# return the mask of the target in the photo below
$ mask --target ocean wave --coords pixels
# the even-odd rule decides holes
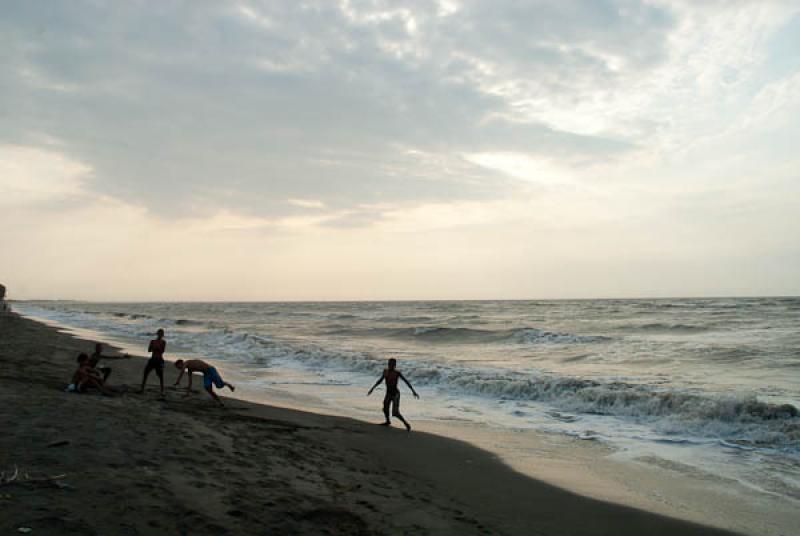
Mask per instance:
[[[708,327],[689,324],[683,324],[679,323],[675,324],[663,323],[648,323],[646,324],[642,324],[623,326],[622,329],[626,331],[657,333],[697,333],[706,332],[711,329]]]
[[[403,372],[416,384],[496,401],[507,400],[541,402],[571,415],[586,414],[635,419],[649,424],[656,430],[668,436],[696,436],[743,443],[760,447],[800,449],[800,410],[791,404],[773,404],[761,401],[753,394],[712,395],[676,390],[664,390],[657,386],[533,373],[529,374],[460,368],[449,365],[408,360],[402,363]],[[385,360],[355,352],[326,351],[318,348],[301,350],[285,348],[285,357],[315,368],[331,368],[378,375],[385,365]]]
[[[562,410],[578,413],[634,418],[649,422],[656,429],[666,434],[706,436],[741,441],[760,446],[800,448],[800,413],[796,407],[788,404],[775,404],[759,401],[755,395],[747,394],[717,396],[672,390],[667,391],[655,390],[651,386],[567,377],[545,376],[526,378],[515,375],[497,375],[468,374],[446,380],[463,391],[493,398],[508,398],[546,402]]]
[[[91,315],[107,315],[116,318],[132,320],[141,320],[152,319],[153,317],[149,315],[140,313],[121,312],[117,311],[104,312],[91,310],[84,310],[83,313]]]
[[[540,402],[572,416],[583,414],[628,418],[647,423],[666,436],[693,436],[740,442],[761,447],[800,449],[800,410],[791,404],[774,404],[761,401],[752,393],[715,395],[678,390],[666,390],[659,386],[535,373],[526,374],[508,371],[467,369],[450,364],[404,360],[400,367],[414,384],[442,390],[449,394],[458,393],[500,402],[506,400]],[[376,375],[385,367],[385,360],[364,353],[327,350],[315,347],[299,348],[284,345],[272,357],[282,357],[315,369],[334,369]]]
[[[480,397],[495,405],[504,400],[543,402],[549,409],[571,415],[587,414],[636,419],[669,437],[705,437],[740,445],[800,450],[800,415],[795,405],[766,403],[749,393],[719,395],[641,383],[583,378],[531,371],[524,372],[499,369],[480,369],[451,362],[403,359],[400,367],[414,384],[452,394]],[[386,359],[366,352],[341,350],[297,340],[280,340],[265,334],[211,325],[199,332],[175,330],[168,332],[170,354],[179,347],[201,355],[241,363],[298,365],[321,370],[335,370],[376,375],[385,367]],[[495,330],[429,325],[412,327],[360,329],[347,328],[334,332],[385,337],[400,337],[429,342],[505,342],[519,344],[570,344],[604,341],[604,337],[551,332],[529,327]],[[161,319],[150,318],[131,323],[79,312],[45,311],[51,318],[66,323],[144,339],[162,323]]]
[[[491,343],[543,344],[579,344],[608,341],[609,337],[590,335],[580,335],[565,333],[552,332],[531,327],[516,328],[505,330],[497,330],[431,325],[432,326],[359,328],[345,327],[328,331],[328,335],[341,335],[386,338],[398,338],[435,343],[464,344]]]
[[[202,326],[207,324],[202,321],[189,319],[176,319],[174,322],[175,325],[182,326]]]
[[[609,337],[593,335],[580,335],[565,333],[551,332],[534,328],[521,328],[512,330],[512,336],[517,342],[534,343],[573,344],[600,342],[609,341]]]
[[[385,315],[374,318],[375,321],[391,323],[402,323],[407,324],[432,322],[435,318],[428,316],[412,316],[402,315],[404,316],[396,315]]]

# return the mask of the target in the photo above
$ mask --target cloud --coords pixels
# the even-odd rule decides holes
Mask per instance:
[[[521,111],[525,107],[571,105],[599,84],[612,84],[626,70],[648,69],[663,59],[669,11],[625,2],[581,2],[558,7],[546,2],[523,8],[516,2],[442,4],[439,14],[425,2],[317,2],[181,3],[136,4],[55,2],[46,9],[27,2],[7,7],[3,21],[3,117],[0,140],[31,145],[43,135],[63,140],[65,152],[95,169],[90,188],[121,199],[133,199],[161,214],[213,213],[219,207],[272,217],[305,207],[284,203],[286,199],[317,199],[331,207],[350,208],[367,203],[409,203],[498,197],[517,187],[515,181],[459,158],[465,152],[513,151],[585,161],[606,160],[631,149],[631,141],[568,129]],[[408,149],[437,156],[438,168],[419,161]]]
[[[315,209],[324,208],[325,204],[321,201],[317,200],[303,199],[291,199],[286,202],[292,205],[300,207],[307,208]]]
[[[11,2],[0,22],[0,250],[16,252],[6,266],[11,279],[28,284],[28,296],[207,299],[208,280],[221,281],[214,298],[487,297],[680,293],[686,280],[696,294],[735,288],[797,292],[796,277],[787,268],[800,250],[796,200],[800,194],[800,160],[795,147],[800,131],[800,42],[796,39],[800,10],[795,2],[697,2],[670,0],[477,1],[359,0],[119,3],[88,1]],[[748,263],[764,268],[729,277],[727,268]],[[138,289],[122,297],[117,289]]]
[[[0,206],[15,206],[20,204],[39,203],[61,198],[81,195],[83,185],[91,172],[91,168],[80,162],[75,161],[55,151],[32,147],[13,145],[0,145]]]

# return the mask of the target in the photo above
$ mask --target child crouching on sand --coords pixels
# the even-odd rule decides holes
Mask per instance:
[[[400,397],[400,393],[397,380],[402,379],[411,390],[414,397],[418,399],[419,396],[412,386],[399,370],[396,370],[396,359],[392,358],[388,360],[388,368],[383,371],[382,375],[368,392],[368,397],[378,385],[385,380],[386,384],[386,392],[383,403],[383,412],[385,416],[385,422],[381,423],[383,426],[391,426],[390,415],[390,405],[392,408],[392,415],[398,418],[405,426],[407,431],[411,431],[411,426],[403,417],[399,411]]]
[[[175,367],[179,369],[180,373],[174,385],[178,386],[182,377],[184,372],[188,371],[188,385],[186,395],[187,397],[191,391],[192,383],[192,372],[199,372],[203,374],[204,378],[204,387],[211,397],[222,406],[224,406],[222,401],[213,390],[213,385],[220,389],[226,385],[233,392],[235,387],[221,378],[216,368],[201,360],[190,360],[186,361],[178,359],[175,363]]]

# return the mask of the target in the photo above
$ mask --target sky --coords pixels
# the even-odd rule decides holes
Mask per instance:
[[[800,295],[800,5],[797,1],[467,0],[405,1],[52,1],[0,0],[0,280],[14,299],[197,300],[548,299],[618,297]]]

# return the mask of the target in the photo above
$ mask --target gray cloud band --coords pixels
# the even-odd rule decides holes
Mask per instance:
[[[664,10],[634,2],[592,1],[578,2],[462,2],[458,6],[433,2],[347,2],[268,2],[240,5],[212,2],[107,3],[85,2],[20,2],[5,6],[0,24],[2,69],[0,73],[0,142],[37,145],[60,139],[59,149],[94,168],[89,187],[97,192],[142,203],[153,211],[184,214],[226,208],[270,217],[311,210],[286,199],[316,199],[333,208],[350,208],[379,203],[404,204],[448,200],[497,198],[523,187],[514,180],[463,160],[464,152],[510,151],[561,159],[576,166],[605,160],[631,149],[631,140],[567,132],[537,119],[535,110],[521,113],[515,102],[527,98],[566,107],[600,87],[609,92],[663,60],[666,33],[674,22]]]

